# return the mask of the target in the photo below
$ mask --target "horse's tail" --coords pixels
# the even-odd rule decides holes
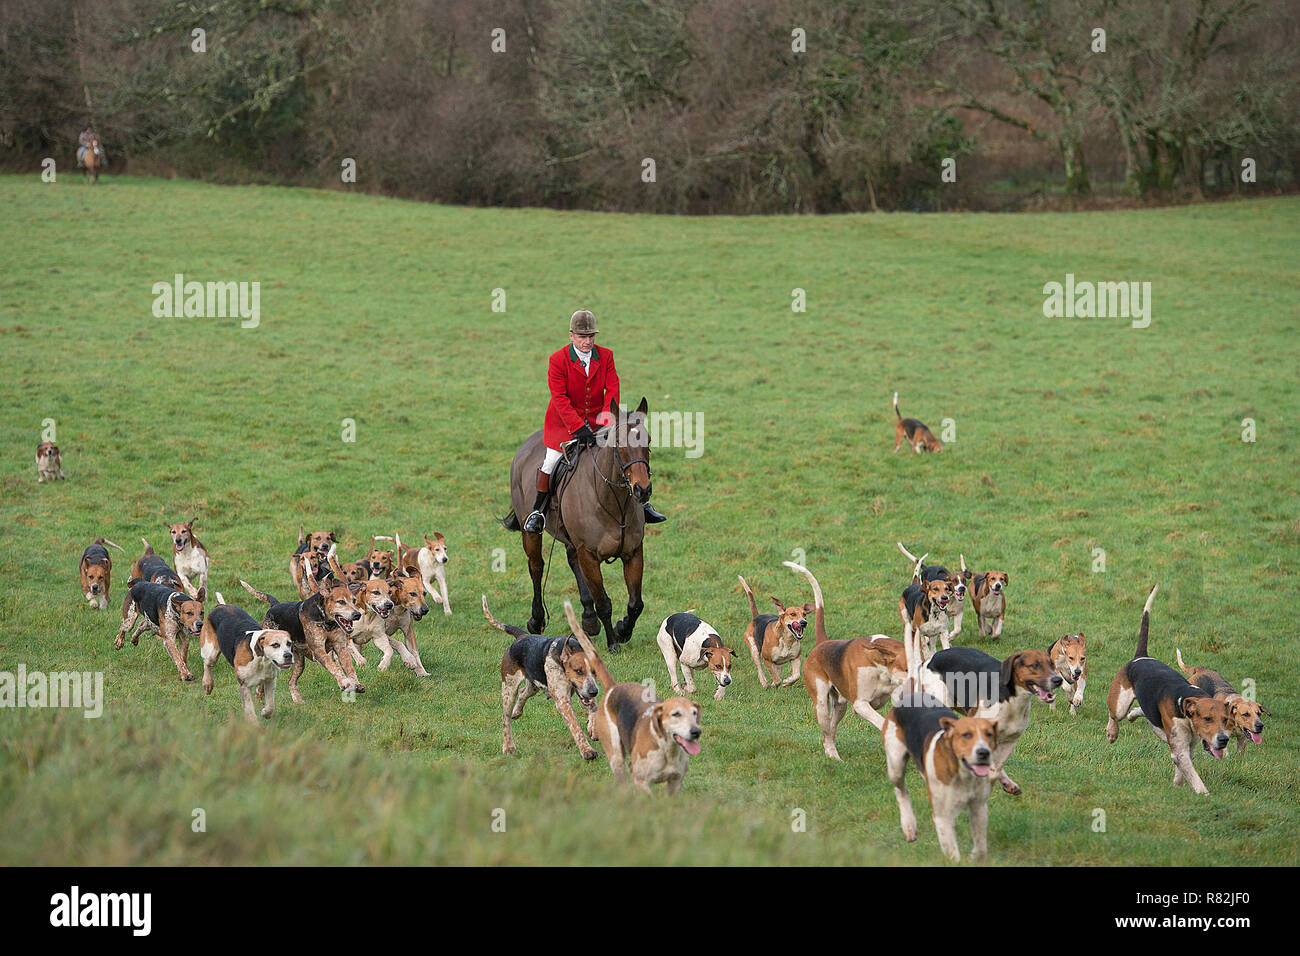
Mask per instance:
[[[517,638],[528,636],[528,632],[524,629],[516,626],[503,623],[494,618],[489,611],[486,600],[486,594],[481,595],[483,612],[491,625],[509,634],[513,637]]]
[[[804,574],[810,583],[814,594],[815,606],[815,636],[814,643],[827,641],[827,636],[824,624],[824,603],[822,593],[817,581],[808,569],[791,561],[786,561],[782,563],[797,572]]]
[[[741,584],[748,596],[751,609],[751,620],[758,617],[758,614],[755,599],[752,591],[743,577],[738,575]]]
[[[497,519],[498,523],[504,528],[509,531],[516,532],[521,530],[521,526],[512,506],[506,516]]]
[[[573,632],[591,662],[603,689],[607,693],[612,689],[616,682],[601,659],[589,637],[585,632],[578,619],[570,601],[566,600],[564,606],[566,617]]]

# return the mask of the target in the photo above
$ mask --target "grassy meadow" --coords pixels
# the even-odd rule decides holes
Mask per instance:
[[[0,862],[11,864],[942,864],[921,778],[908,771],[921,837],[904,844],[877,732],[850,712],[839,731],[840,764],[827,760],[803,685],[764,692],[746,653],[723,702],[701,692],[703,745],[676,800],[617,790],[604,760],[583,762],[551,704],[537,696],[515,726],[519,755],[502,757],[499,664],[507,638],[482,620],[481,592],[498,618],[523,624],[532,592],[518,535],[499,528],[514,447],[543,421],[546,355],[565,343],[569,313],[591,307],[618,365],[625,403],[700,415],[704,453],[653,449],[654,501],[671,519],[648,532],[645,610],[632,641],[609,665],[620,680],[667,679],[653,636],[665,615],[692,607],[739,647],[749,608],[736,576],[787,602],[811,600],[805,580],[780,564],[801,553],[825,591],[831,637],[902,633],[895,606],[909,570],[894,541],[941,562],[1009,572],[1008,615],[1001,642],[977,637],[973,611],[960,638],[999,657],[1080,630],[1089,638],[1090,683],[1079,716],[1038,705],[1008,769],[1025,793],[991,797],[988,864],[1186,864],[1190,845],[1214,847],[1203,864],[1293,864],[1300,860],[1294,588],[1300,557],[1298,482],[1300,201],[1294,198],[1109,213],[698,218],[444,207],[333,192],[107,177],[95,189],[66,174],[58,183],[0,176],[0,407],[0,669],[103,671],[107,700],[99,720],[56,709],[0,711]],[[184,683],[155,639],[112,650],[127,572],[144,536],[165,552],[167,523],[192,518],[213,560],[211,587],[261,617],[238,578],[285,598],[299,525],[338,530],[344,560],[356,559],[373,534],[447,535],[452,617],[435,609],[417,627],[428,678],[364,666],[365,694],[347,703],[322,667],[309,663],[299,706],[281,679],[277,713],[256,730],[243,720],[232,670],[221,660],[214,694]],[[1209,796],[1174,787],[1168,751],[1143,724],[1127,724],[1113,747],[1104,738],[1108,682],[1133,649],[1141,606],[1152,582],[1162,586],[1152,616],[1151,654],[1213,667],[1238,686],[1250,679],[1273,715],[1262,744],[1218,762],[1195,756]],[[155,318],[152,285],[179,274],[196,281],[260,282],[260,325],[242,329],[238,318]],[[1123,318],[1044,318],[1042,286],[1075,280],[1151,282],[1152,324],[1140,330]],[[109,611],[90,611],[76,588],[79,553],[98,535],[118,542]],[[904,414],[956,428],[942,455],[893,454],[893,391]],[[68,481],[37,485],[33,456],[45,419],[54,419]],[[576,588],[559,549],[546,594],[556,632]],[[617,617],[625,600],[620,569],[605,567]],[[791,311],[793,289],[805,290],[806,312]]]

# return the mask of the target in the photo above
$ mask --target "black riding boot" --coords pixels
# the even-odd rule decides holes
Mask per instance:
[[[652,523],[659,523],[667,520],[667,516],[655,510],[648,501],[643,504],[643,508],[645,515],[645,520],[647,524]]]
[[[545,510],[550,491],[550,475],[538,469],[538,492],[531,511],[523,525],[524,530],[533,533],[541,533],[545,527]]]

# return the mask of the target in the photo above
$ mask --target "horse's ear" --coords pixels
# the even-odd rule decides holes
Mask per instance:
[[[637,407],[637,411],[643,414],[648,413],[648,403],[647,399],[644,395]]]

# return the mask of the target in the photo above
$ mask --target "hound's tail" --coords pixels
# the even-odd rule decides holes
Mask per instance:
[[[1158,585],[1154,585],[1144,607],[1137,645],[1133,659],[1148,657],[1148,644],[1149,614],[1158,589]]]
[[[125,549],[118,545],[102,537],[97,539],[97,543],[101,543],[112,547],[116,549],[125,553]]]
[[[146,550],[146,554],[155,553],[153,548],[145,538],[141,537],[141,540],[144,545]]]
[[[280,601],[270,594],[257,590],[249,584],[241,579],[240,584],[248,591],[252,594],[270,605],[275,605],[281,603]]]
[[[566,617],[573,632],[586,654],[592,661],[603,690],[607,693],[613,688],[616,682],[597,652],[589,637],[582,628],[570,601],[566,600],[564,604]]]
[[[920,560],[908,551],[904,546],[902,542],[896,542],[898,548],[901,552],[910,562],[916,563]]]
[[[218,605],[223,605],[227,603],[225,600],[223,595],[218,591],[213,593],[215,593]]]
[[[815,629],[814,644],[827,641],[827,637],[824,624],[824,604],[822,592],[817,581],[808,569],[793,562],[787,561],[782,563],[797,572],[805,575],[810,583],[814,595],[815,607]]]
[[[899,420],[901,421],[901,413],[899,412],[898,399],[898,393],[895,391],[893,401],[893,407]]]
[[[488,608],[485,594],[482,595],[482,606],[485,616],[491,625],[509,634],[513,637],[517,638],[528,636],[528,632],[524,629],[513,625],[505,624],[499,621],[492,616]]]
[[[395,536],[372,536],[372,545],[375,540],[394,541],[396,540]]]
[[[1176,648],[1176,657],[1179,668],[1190,675],[1193,671],[1187,666],[1185,664],[1181,656],[1181,650]]]
[[[743,577],[738,575],[741,584],[748,596],[751,609],[751,620],[758,617],[756,604],[754,596],[750,588]]]

